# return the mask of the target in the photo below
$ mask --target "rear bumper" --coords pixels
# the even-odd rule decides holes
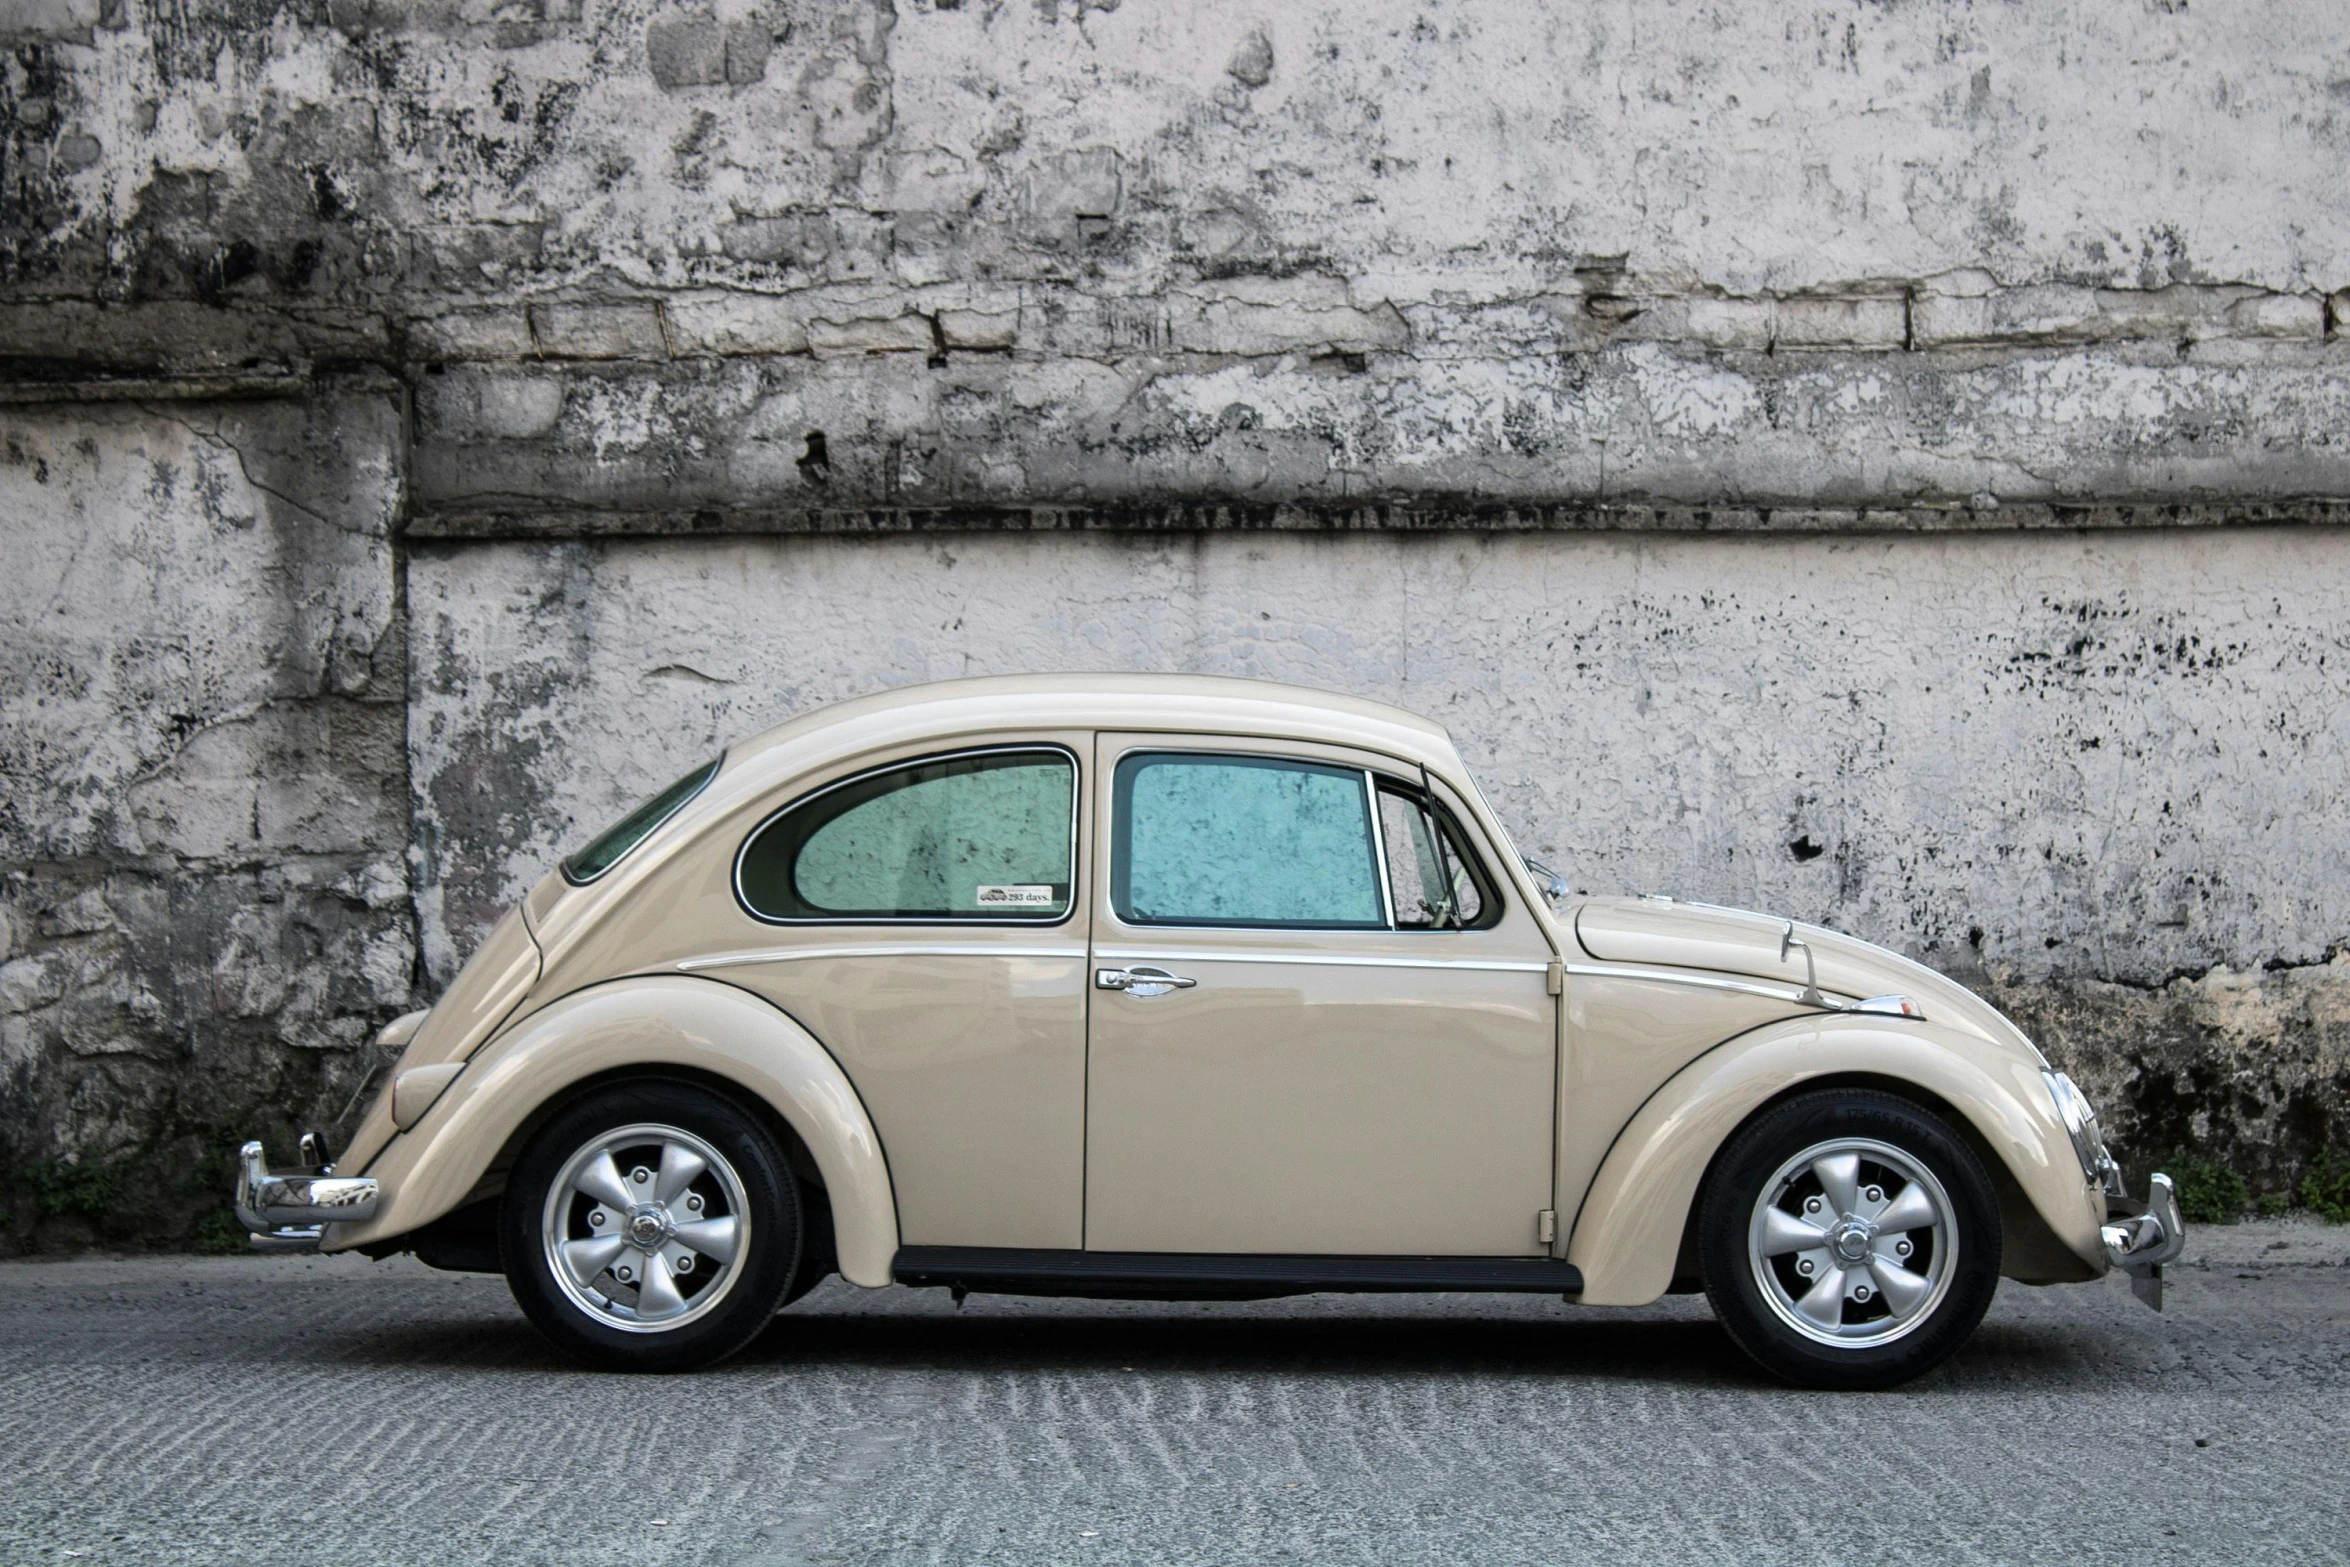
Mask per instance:
[[[361,1223],[375,1216],[379,1196],[378,1183],[373,1178],[335,1176],[331,1165],[291,1172],[273,1172],[267,1167],[264,1146],[258,1141],[247,1141],[239,1150],[234,1206],[238,1220],[250,1230],[253,1248],[266,1251],[311,1250],[318,1246],[326,1223]]]
[[[2108,1264],[2131,1275],[2133,1294],[2155,1310],[2161,1310],[2164,1265],[2176,1259],[2184,1247],[2184,1228],[2173,1183],[2166,1174],[2157,1173],[2149,1177],[2147,1198],[2142,1205],[2115,1196],[2108,1199],[2108,1222],[2101,1226],[2100,1237]]]

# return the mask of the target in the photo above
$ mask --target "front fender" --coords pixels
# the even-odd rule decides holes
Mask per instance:
[[[1631,1305],[1653,1301],[1670,1287],[1692,1203],[1715,1154],[1733,1131],[1763,1104],[1807,1080],[1861,1074],[1911,1083],[1956,1108],[2000,1161],[2058,1242],[2082,1261],[2084,1278],[2103,1273],[2102,1196],[2087,1181],[2033,1059],[1967,1031],[1928,1022],[1821,1013],[1764,1026],[1711,1050],[1666,1081],[1622,1129],[1595,1178],[1570,1240],[1567,1256],[1583,1273],[1583,1303]]]
[[[552,1098],[590,1078],[630,1067],[699,1069],[755,1094],[791,1124],[818,1164],[831,1202],[841,1274],[855,1284],[888,1285],[898,1240],[894,1195],[881,1144],[859,1096],[833,1057],[789,1016],[751,993],[716,981],[683,975],[620,980],[578,992],[532,1014],[483,1046],[414,1128],[394,1138],[368,1169],[384,1193],[375,1218],[363,1224],[329,1227],[322,1249],[337,1251],[408,1233],[453,1210],[471,1193],[525,1121]]]

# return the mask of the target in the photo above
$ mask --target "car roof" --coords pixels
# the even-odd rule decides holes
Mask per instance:
[[[1130,673],[1059,673],[959,679],[896,688],[820,708],[729,747],[729,771],[780,751],[843,754],[920,738],[1016,728],[1203,732],[1305,739],[1377,750],[1413,761],[1458,766],[1457,754],[1444,727],[1401,708],[1363,698],[1268,681],[1218,676]]]

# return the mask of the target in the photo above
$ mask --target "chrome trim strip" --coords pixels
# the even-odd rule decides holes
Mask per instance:
[[[964,956],[1086,958],[1086,947],[1019,947],[975,943],[971,944],[902,944],[875,946],[802,947],[716,955],[678,960],[672,967],[681,972],[763,963],[813,959],[912,956]]]
[[[1585,964],[1569,962],[1563,967],[1568,976],[1617,977],[1744,993],[1801,1004],[1801,986],[1778,986],[1764,982],[1635,965]]]
[[[1250,962],[1283,965],[1435,969],[1546,974],[1550,965],[1546,961],[1468,960],[1379,956],[1373,955],[1302,954],[1240,950],[1202,951],[1174,946],[1125,950],[1095,949],[1094,958],[1107,962],[1185,963],[1200,962]]]

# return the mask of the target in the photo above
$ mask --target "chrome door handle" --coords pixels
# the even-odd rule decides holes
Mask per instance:
[[[1126,969],[1112,968],[1097,969],[1094,982],[1097,988],[1123,992],[1140,997],[1154,997],[1172,990],[1192,988],[1198,983],[1194,978],[1177,976],[1155,966],[1134,966]]]

